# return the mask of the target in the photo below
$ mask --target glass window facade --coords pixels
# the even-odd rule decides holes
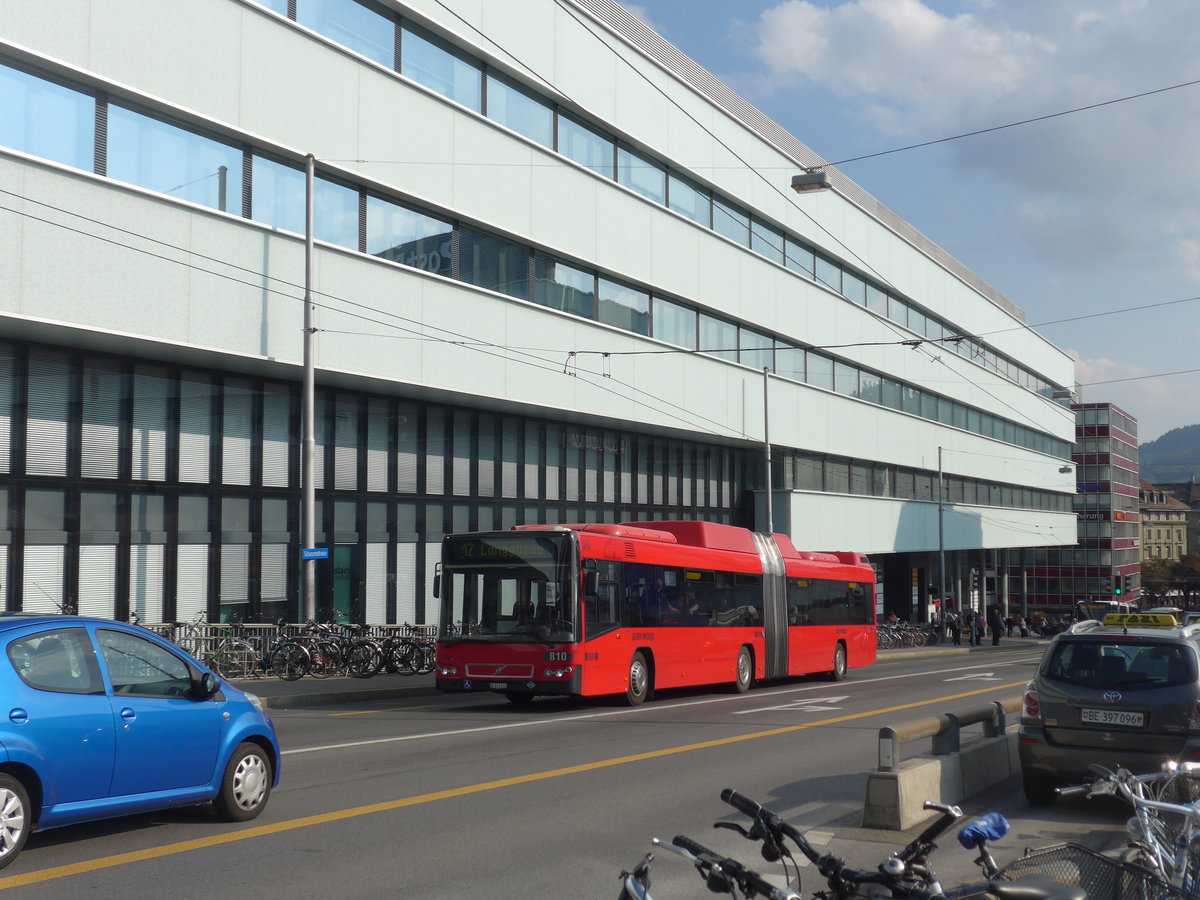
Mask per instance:
[[[557,148],[559,153],[585,166],[598,174],[610,179],[614,177],[614,165],[615,143],[612,139],[565,115],[560,115],[558,119]]]
[[[480,64],[433,35],[406,22],[401,34],[401,73],[419,83],[477,112],[482,110],[482,68]]]
[[[107,173],[112,178],[159,193],[220,210],[241,214],[242,180],[242,151],[234,147],[120,106],[110,105],[108,116]]]
[[[547,147],[553,146],[553,112],[550,105],[526,90],[509,81],[489,72],[487,79],[487,117],[516,132]]]
[[[599,321],[630,331],[645,335],[649,335],[649,294],[628,285],[601,277],[598,281]]]
[[[596,278],[592,273],[540,254],[536,257],[535,300],[542,305],[587,318],[596,318]]]
[[[91,171],[94,162],[95,100],[89,95],[9,67],[0,66],[0,108],[6,112],[0,118],[0,144],[14,149],[77,168]]]
[[[652,201],[661,204],[666,201],[666,173],[665,168],[626,147],[620,146],[617,152],[617,181]]]
[[[303,0],[296,5],[298,22],[365,57],[390,68],[394,62],[395,24],[390,15],[380,7],[363,0]]]

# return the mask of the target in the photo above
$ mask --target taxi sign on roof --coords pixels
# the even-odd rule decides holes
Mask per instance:
[[[1154,613],[1111,613],[1106,615],[1103,620],[1103,625],[1118,625],[1144,627],[1177,627],[1178,623],[1173,615]]]

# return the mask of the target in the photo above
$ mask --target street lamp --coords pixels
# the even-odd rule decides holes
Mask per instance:
[[[823,167],[811,167],[805,169],[803,173],[792,176],[791,188],[798,193],[812,193],[830,189],[831,185],[828,178],[828,174]]]

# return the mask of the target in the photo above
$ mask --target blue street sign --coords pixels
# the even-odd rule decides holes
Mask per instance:
[[[302,560],[307,560],[328,559],[330,554],[329,548],[302,548]]]

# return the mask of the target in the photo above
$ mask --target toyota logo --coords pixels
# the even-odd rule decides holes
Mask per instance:
[[[1122,697],[1121,693],[1114,690],[1109,690],[1104,693],[1103,698],[1107,703],[1117,703],[1121,701]]]

